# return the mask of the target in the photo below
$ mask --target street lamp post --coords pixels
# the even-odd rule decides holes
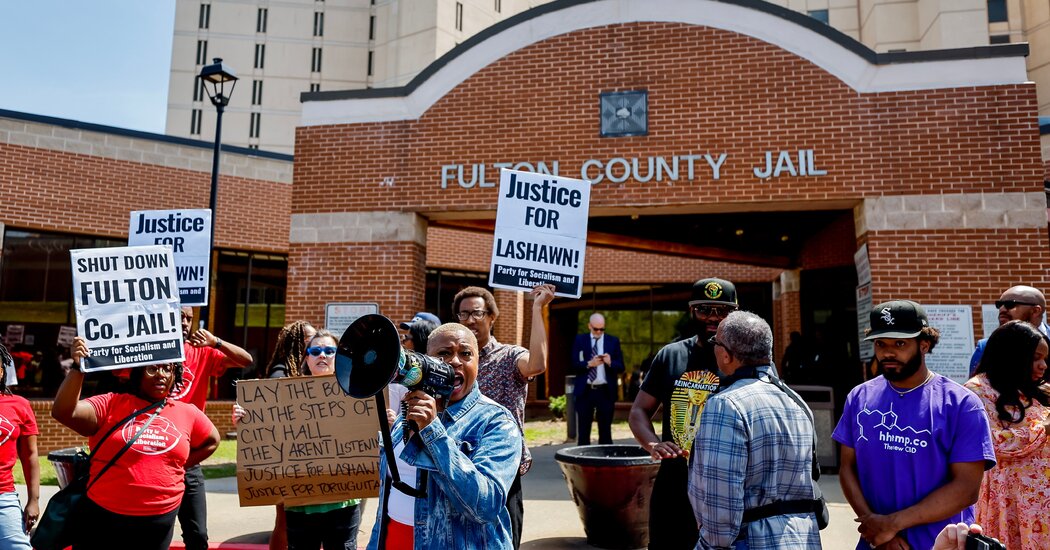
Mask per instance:
[[[238,78],[230,67],[222,63],[222,58],[213,58],[213,64],[203,67],[198,77],[216,110],[217,114],[210,191],[209,207],[211,211],[211,257],[209,261],[209,278],[215,276],[215,256],[214,251],[217,197],[220,162],[220,151],[222,119],[225,108],[229,103]],[[200,317],[206,324],[209,310],[206,304]],[[209,302],[212,298],[211,284],[209,280]],[[225,89],[229,82],[229,91]]]

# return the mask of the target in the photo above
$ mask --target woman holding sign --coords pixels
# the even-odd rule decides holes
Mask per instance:
[[[39,463],[37,457],[37,421],[29,403],[25,398],[13,395],[5,383],[7,370],[13,367],[13,360],[4,346],[0,343],[0,418],[6,420],[0,427],[0,436],[4,440],[0,444],[0,548],[11,549],[30,549],[28,534],[39,516]],[[19,496],[14,486],[13,471],[16,460],[21,462],[26,481],[28,497],[24,512],[20,505]]]
[[[77,510],[77,533],[74,550],[106,549],[113,548],[168,549],[172,536],[174,523],[185,488],[184,479],[185,469],[201,462],[215,451],[219,442],[218,431],[204,413],[192,405],[170,399],[172,389],[181,381],[182,371],[181,363],[152,365],[132,369],[127,392],[104,394],[81,400],[80,396],[84,375],[79,369],[70,370],[58,391],[51,413],[56,420],[89,439],[89,445],[96,450],[90,466],[92,483]],[[72,348],[73,357],[77,364],[91,354],[84,339],[77,337]],[[99,473],[136,434],[141,434],[104,474]]]
[[[361,520],[360,499],[352,499],[339,502],[285,507],[284,512],[288,550],[319,550],[322,546],[326,550],[342,550],[346,548],[357,548],[357,535]],[[308,342],[305,359],[300,368],[288,372],[292,376],[330,375],[335,373],[334,362],[338,343],[328,330],[319,330]],[[238,405],[234,405],[234,423],[244,416],[244,409]],[[270,541],[279,540],[280,534],[275,532]]]

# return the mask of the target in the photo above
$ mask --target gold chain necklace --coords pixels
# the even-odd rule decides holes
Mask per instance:
[[[933,372],[929,371],[927,376],[925,380],[920,384],[913,388],[907,390],[901,391],[894,387],[887,379],[887,383],[892,390],[897,393],[899,397],[903,398],[907,394],[919,389],[926,385],[933,377]]]

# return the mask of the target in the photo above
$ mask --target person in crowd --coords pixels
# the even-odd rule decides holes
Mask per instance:
[[[852,389],[847,398],[844,410],[832,437],[841,444],[839,477],[844,494],[858,518],[861,539],[856,547],[861,550],[885,544],[890,548],[930,548],[946,523],[971,522],[984,471],[996,465],[987,416],[978,397],[954,381],[928,369],[924,358],[935,348],[941,334],[929,324],[924,308],[914,301],[896,300],[877,305],[870,313],[871,328],[866,340],[873,340],[876,366],[881,375]]]
[[[168,548],[172,538],[175,520],[185,489],[185,471],[210,456],[219,445],[219,433],[205,414],[195,406],[173,399],[172,395],[181,380],[183,369],[180,363],[164,363],[131,369],[126,392],[101,394],[84,400],[79,399],[85,375],[78,369],[71,370],[57,392],[51,413],[54,419],[86,438],[95,453],[90,466],[93,483],[78,508],[76,516],[77,534],[74,550],[133,548],[145,550]],[[99,478],[100,471],[125,445],[129,432],[136,433],[154,412],[158,412],[147,432]],[[114,431],[106,441],[100,440],[114,426],[136,411],[162,400],[161,408],[139,415]],[[77,365],[90,354],[85,340],[77,336],[73,346],[73,357]]]
[[[441,324],[439,318],[435,315],[425,312],[418,312],[411,321],[400,323],[399,327],[407,332],[402,335],[402,345],[407,349],[425,353],[427,340],[430,334],[435,328]]]
[[[279,333],[272,356],[266,367],[266,378],[280,378],[290,376],[302,376],[301,367],[305,363],[306,357],[305,349],[317,331],[308,321],[299,320],[285,326]]]
[[[733,311],[721,322],[713,339],[715,358],[722,376],[719,392],[709,398],[701,419],[700,432],[694,443],[695,453],[690,465],[689,495],[699,529],[698,549],[716,548],[801,550],[821,548],[816,515],[812,460],[815,436],[811,413],[800,398],[778,379],[772,360],[773,335],[769,326],[761,317],[749,312]]]
[[[278,515],[284,515],[284,522],[279,519],[275,526],[275,531],[271,538],[271,549],[275,544],[275,540],[286,542],[288,550],[342,550],[346,548],[357,549],[357,537],[361,522],[360,499],[350,499],[338,502],[296,506],[278,506]],[[314,334],[305,350],[305,361],[294,376],[319,376],[335,374],[335,358],[338,342],[332,333],[322,329]],[[238,404],[234,404],[233,419],[235,424],[244,416],[245,410]],[[283,526],[285,531],[284,536],[275,532]],[[297,336],[290,331],[287,338],[293,339]],[[270,376],[275,379],[288,376]]]
[[[613,420],[617,389],[617,376],[625,371],[622,349],[618,338],[606,333],[604,316],[598,312],[590,316],[588,324],[589,333],[577,335],[572,350],[572,356],[575,378],[574,394],[578,425],[578,446],[590,445],[591,426],[596,417],[598,426],[599,444],[612,444],[611,426]]]
[[[789,336],[789,342],[785,349],[780,366],[785,381],[796,385],[814,383],[807,370],[807,363],[811,358],[811,353],[806,344],[805,340],[800,331],[792,331]]]
[[[31,550],[28,535],[39,517],[40,472],[37,451],[37,441],[38,431],[36,417],[27,399],[13,395],[5,383],[7,371],[13,367],[13,360],[5,347],[0,343],[0,435],[3,439],[0,443],[0,548],[16,550]],[[20,506],[19,495],[15,488],[13,471],[16,461],[20,462],[25,479],[27,499],[24,509]]]
[[[385,453],[380,454],[380,470],[386,482],[381,485],[376,521],[368,545],[369,550],[398,550],[418,548],[454,548],[458,550],[509,550],[513,545],[510,514],[506,505],[508,491],[518,475],[522,450],[522,436],[514,417],[507,409],[482,394],[477,382],[479,357],[478,342],[471,329],[459,324],[447,322],[430,334],[427,353],[449,364],[455,370],[455,387],[446,407],[441,405],[431,396],[417,389],[407,394],[408,414],[403,420],[414,421],[420,430],[404,443],[403,431],[408,422],[399,422],[393,426],[391,436],[395,452],[406,463],[418,469],[416,478],[401,478],[409,484],[426,490],[426,496],[412,500],[412,510],[390,510],[397,506],[389,480]],[[407,525],[395,517],[411,517]]]
[[[964,385],[979,396],[990,423],[992,438],[998,465],[984,475],[976,508],[976,521],[984,526],[986,533],[1016,550],[1050,550],[1050,447],[1047,443],[1047,429],[1050,422],[1050,385],[1043,380],[1050,351],[1047,336],[1026,321],[1012,320],[996,329],[989,338],[975,376]]]
[[[661,461],[651,496],[649,523],[650,549],[693,549],[699,535],[687,489],[689,452],[700,425],[701,413],[709,396],[718,388],[718,369],[709,339],[716,334],[718,324],[738,307],[735,286],[729,280],[706,278],[694,282],[688,308],[694,336],[669,344],[660,350],[654,359],[630,411],[629,424],[638,443],[650,453],[653,459]],[[663,407],[662,436],[657,436],[652,425],[652,416]]]
[[[300,320],[291,323],[282,328],[278,336],[273,353],[265,369],[266,377],[271,378],[278,378],[301,375],[301,365],[305,364],[306,358],[306,348],[317,331],[311,324],[304,320]],[[288,546],[287,539],[287,528],[285,524],[285,511],[283,505],[278,504],[276,508],[274,527],[269,540],[269,550],[286,550]],[[235,424],[243,414],[243,410],[235,403],[233,414]]]
[[[252,356],[242,348],[221,339],[205,329],[192,330],[193,308],[181,307],[181,326],[183,335],[185,360],[182,364],[181,381],[175,386],[171,398],[193,405],[203,412],[207,401],[211,377],[220,377],[231,367],[249,367],[253,362]],[[195,463],[186,469],[185,492],[178,514],[178,519],[182,529],[182,536],[187,550],[208,550],[206,493],[204,476],[199,464]]]
[[[529,381],[547,370],[548,348],[547,333],[543,318],[544,308],[553,300],[555,288],[552,284],[540,284],[529,291],[533,299],[530,337],[528,349],[516,345],[499,343],[493,334],[493,328],[499,315],[499,310],[494,297],[488,290],[478,287],[466,287],[454,296],[453,309],[458,320],[474,334],[480,347],[478,367],[478,382],[481,392],[510,411],[518,426],[523,446],[519,470],[509,491],[507,504],[511,518],[513,546],[516,550],[520,545],[524,508],[521,487],[521,479],[532,466],[531,452],[524,445],[524,410]]]
[[[1031,286],[1017,285],[1006,290],[995,303],[998,313],[998,321],[1000,326],[1012,320],[1021,320],[1037,328],[1045,335],[1050,336],[1050,327],[1043,319],[1046,309],[1046,300],[1043,292]],[[970,362],[970,375],[974,376],[989,338],[985,338],[978,341]]]

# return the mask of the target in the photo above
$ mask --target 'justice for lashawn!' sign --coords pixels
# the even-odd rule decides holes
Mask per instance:
[[[183,306],[206,306],[208,302],[208,287],[211,250],[211,211],[207,209],[182,210],[133,211],[130,218],[128,246],[147,245],[168,245],[172,247],[175,264],[180,299]]]
[[[184,361],[179,298],[171,248],[165,245],[71,250],[72,275],[78,334],[86,339],[92,354],[81,365],[83,372],[106,370],[168,362]]]
[[[238,402],[247,412],[237,424],[237,479],[241,507],[273,504],[300,505],[339,502],[352,498],[374,497],[378,495],[380,481],[379,468],[378,413],[375,401],[371,399],[355,399],[345,395],[334,376],[311,376],[275,379],[243,380],[237,383]]]
[[[501,173],[497,214],[489,279],[489,286],[517,290],[529,290],[539,284],[547,283],[555,285],[555,295],[577,298],[581,296],[589,205],[590,185],[588,181],[503,169]]]

